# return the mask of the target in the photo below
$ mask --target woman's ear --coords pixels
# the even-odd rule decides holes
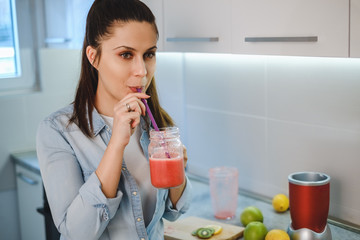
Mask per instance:
[[[92,66],[96,68],[97,66],[95,64],[96,54],[96,50],[91,46],[87,46],[86,50],[86,54],[89,61]]]

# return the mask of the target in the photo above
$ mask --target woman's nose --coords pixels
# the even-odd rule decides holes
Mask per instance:
[[[147,72],[146,65],[144,59],[139,57],[140,58],[136,58],[134,64],[134,74],[137,76],[143,77],[146,76]]]

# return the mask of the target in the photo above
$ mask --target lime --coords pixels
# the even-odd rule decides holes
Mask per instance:
[[[289,200],[287,196],[283,194],[278,194],[274,196],[272,202],[273,208],[278,212],[284,212],[288,210],[289,206]]]
[[[267,229],[265,225],[261,222],[255,221],[250,223],[249,223],[246,227],[244,231],[244,240],[264,240],[266,235],[267,235]]]
[[[240,218],[241,223],[246,227],[250,222],[256,221],[263,222],[263,215],[262,213],[257,207],[253,206],[248,206],[250,207],[246,207],[242,212]]]
[[[266,234],[265,240],[290,240],[290,238],[288,234],[284,231],[279,229],[274,229],[270,231]]]

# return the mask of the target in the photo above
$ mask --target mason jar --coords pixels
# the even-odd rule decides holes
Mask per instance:
[[[155,129],[150,130],[150,143],[148,149],[150,169],[151,182],[154,187],[159,188],[166,189],[176,187],[180,185],[184,182],[185,178],[184,168],[183,151],[183,146],[180,139],[179,128],[175,127],[167,127],[165,128],[160,128],[159,131],[153,130]]]

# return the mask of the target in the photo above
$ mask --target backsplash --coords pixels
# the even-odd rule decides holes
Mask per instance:
[[[277,193],[288,193],[287,175],[297,171],[320,171],[331,175],[331,192],[330,215],[355,223],[360,225],[360,192],[358,187],[360,162],[360,59],[315,58],[182,53],[158,53],[156,78],[163,107],[172,115],[180,128],[182,140],[187,147],[189,156],[188,167],[189,172],[207,177],[207,172],[210,167],[221,165],[236,166],[239,170],[239,185],[241,189],[270,197]],[[16,201],[4,202],[8,199],[16,199],[14,168],[9,158],[9,153],[18,151],[35,149],[35,134],[39,121],[55,110],[72,102],[79,75],[80,50],[42,49],[40,53],[42,91],[29,94],[0,97],[1,124],[0,155],[0,202],[7,210],[0,210],[0,225],[1,236],[14,236],[18,230],[16,213],[9,216],[8,212],[17,212]],[[14,224],[7,228],[9,222]]]
[[[181,123],[185,132],[184,141],[188,149],[189,158],[188,171],[206,178],[210,167],[222,165],[236,166],[239,170],[239,188],[269,197],[279,193],[289,194],[287,177],[291,172],[306,171],[319,171],[331,175],[331,192],[330,215],[360,225],[360,192],[357,184],[360,180],[359,172],[360,166],[360,59],[265,56],[186,53],[178,56],[177,65],[175,60],[162,62],[162,56],[158,61],[158,82],[171,82],[182,87],[184,98],[180,103],[175,103],[167,108],[181,116]],[[182,101],[186,102],[182,114],[178,113]]]

